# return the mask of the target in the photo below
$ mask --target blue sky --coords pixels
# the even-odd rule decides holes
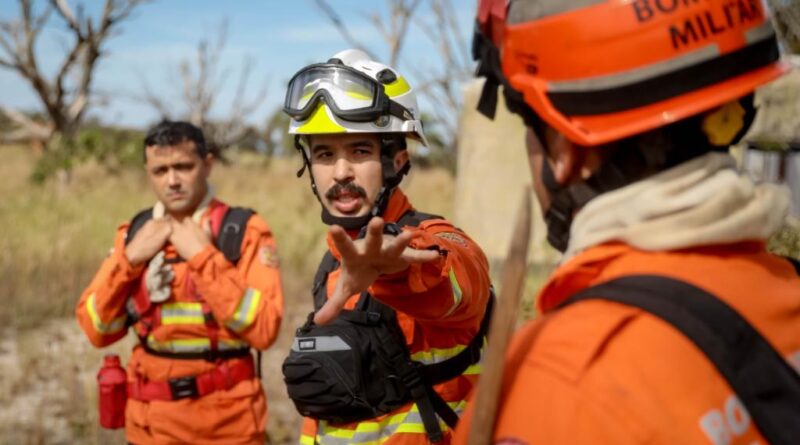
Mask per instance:
[[[95,78],[95,89],[108,97],[108,104],[93,107],[90,115],[99,117],[103,122],[131,127],[145,127],[157,120],[157,112],[134,97],[141,93],[141,79],[145,78],[159,96],[169,98],[178,97],[177,66],[182,59],[194,56],[197,42],[205,36],[214,35],[221,21],[227,18],[229,29],[225,55],[221,64],[234,70],[213,114],[224,114],[233,95],[233,88],[242,59],[249,56],[255,63],[251,84],[255,87],[266,81],[268,92],[266,103],[247,120],[261,124],[271,110],[281,106],[286,82],[300,68],[306,64],[323,61],[347,46],[336,30],[319,11],[312,0],[229,0],[223,1],[155,0],[138,8],[133,17],[123,24],[121,34],[112,38],[107,45],[108,56],[101,60]],[[347,0],[330,0],[344,21],[349,23],[351,34],[368,44],[375,53],[385,57],[385,45],[364,15],[374,11],[385,12],[383,1]],[[38,109],[38,103],[31,87],[15,73],[7,70],[0,70],[0,104],[28,110]],[[52,73],[63,52],[61,40],[68,36],[61,21],[52,19],[37,46],[40,63],[46,72]],[[435,69],[438,62],[427,36],[412,28],[399,65],[412,64],[419,70]],[[458,21],[469,44],[474,12],[474,1],[452,0],[458,7]],[[0,0],[0,18],[5,20],[18,14],[16,1]],[[97,14],[102,6],[103,0],[84,0],[87,10]]]

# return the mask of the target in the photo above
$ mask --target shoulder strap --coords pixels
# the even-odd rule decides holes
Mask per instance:
[[[320,309],[324,305],[327,300],[327,282],[329,274],[339,266],[338,262],[331,253],[330,251],[326,251],[315,275],[312,293],[314,300],[314,307],[315,311]]]
[[[147,208],[139,212],[131,219],[126,236],[125,241],[126,245],[132,240],[137,232],[142,228],[144,224],[152,218],[152,208]]]
[[[673,325],[702,350],[728,382],[747,409],[759,430],[772,445],[800,444],[800,374],[791,367],[757,330],[732,308],[714,295],[687,283],[662,276],[648,275],[636,275],[617,279],[584,290],[574,295],[565,302],[563,306],[590,299],[602,299],[640,308]]]
[[[244,237],[247,224],[250,218],[255,212],[250,209],[239,207],[230,207],[223,217],[219,231],[217,235],[215,245],[230,263],[237,264],[241,256],[241,247]]]
[[[478,331],[468,346],[456,356],[442,362],[430,365],[425,365],[412,361],[393,309],[374,299],[366,291],[361,295],[356,310],[343,312],[338,317],[349,319],[353,322],[366,324],[385,323],[389,330],[376,332],[382,336],[380,343],[397,374],[410,392],[412,400],[417,404],[423,424],[429,440],[433,443],[440,442],[444,437],[442,429],[439,423],[439,418],[451,428],[455,428],[458,421],[458,415],[433,388],[433,385],[450,380],[460,375],[470,366],[478,362],[481,357],[481,351],[488,328],[494,301],[494,292],[492,288],[487,309]],[[329,273],[338,267],[338,262],[328,250],[320,263],[315,277],[313,290],[315,310],[321,308],[327,300],[327,281]],[[395,224],[395,228],[406,226],[417,226],[427,219],[443,219],[438,216],[410,210],[401,216]]]
[[[481,353],[485,339],[488,334],[488,330],[496,298],[494,289],[490,287],[490,295],[483,318],[478,331],[473,338],[467,347],[456,355],[444,361],[434,364],[426,365],[421,368],[423,374],[428,382],[434,385],[448,381],[462,374],[470,366],[480,361],[481,357]]]

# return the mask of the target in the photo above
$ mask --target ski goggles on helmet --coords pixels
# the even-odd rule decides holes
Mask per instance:
[[[296,73],[289,82],[283,110],[293,118],[300,121],[308,119],[322,100],[337,117],[348,121],[359,122],[375,121],[384,116],[394,116],[404,120],[414,120],[413,116],[409,110],[388,97],[382,84],[375,79],[353,68],[341,64],[326,63],[311,65]]]

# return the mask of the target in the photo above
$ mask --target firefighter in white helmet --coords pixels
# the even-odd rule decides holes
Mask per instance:
[[[369,59],[361,50],[346,50],[324,63],[311,65],[298,72],[289,83],[284,110],[292,117],[290,133],[294,134],[306,168],[310,170],[312,188],[322,205],[322,221],[331,226],[328,237],[329,251],[324,255],[313,285],[314,311],[299,332],[283,368],[288,391],[300,413],[306,416],[301,443],[371,443],[402,444],[446,443],[477,377],[491,293],[487,261],[482,251],[469,237],[443,218],[416,211],[398,186],[409,168],[408,139],[427,145],[414,92],[404,77],[388,66]]]

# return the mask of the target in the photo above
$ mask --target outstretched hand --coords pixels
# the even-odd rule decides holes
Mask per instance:
[[[314,316],[314,323],[324,325],[331,321],[340,313],[349,297],[364,291],[381,275],[396,273],[405,270],[411,263],[423,263],[433,261],[439,258],[439,252],[431,250],[419,250],[408,247],[414,235],[406,230],[397,236],[383,234],[384,221],[376,216],[368,223],[365,239],[352,240],[345,230],[338,226],[332,226],[329,231],[335,246],[341,254],[341,272],[333,292],[326,303]]]

